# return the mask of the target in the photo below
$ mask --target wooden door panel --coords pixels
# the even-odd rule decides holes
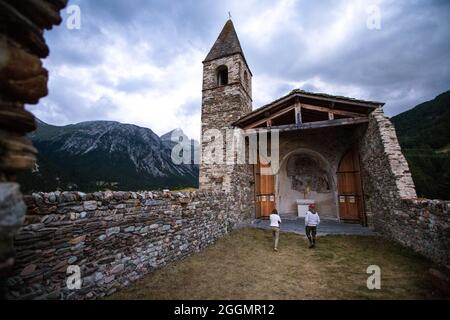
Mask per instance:
[[[256,219],[257,217],[257,219],[261,218],[262,214],[260,213],[262,212],[261,207],[261,203],[257,201],[255,201]]]
[[[261,187],[260,174],[260,167],[257,165],[254,166],[255,184],[255,203],[256,217],[257,219],[261,218],[261,204],[258,200],[259,191]]]
[[[256,218],[268,218],[275,207],[275,175],[262,175],[261,172],[263,168],[267,168],[270,166],[260,164],[256,166],[255,172],[256,184],[255,182],[256,202]]]
[[[352,193],[357,189],[356,186],[355,174],[351,172],[345,172],[341,173],[337,173],[339,189],[339,193],[345,194],[348,193]]]
[[[338,198],[340,217],[343,220],[351,222],[360,222],[363,215],[363,207],[364,209],[362,194],[362,189],[360,172],[359,161],[359,156],[356,148],[353,148],[342,157],[337,174],[338,188]]]

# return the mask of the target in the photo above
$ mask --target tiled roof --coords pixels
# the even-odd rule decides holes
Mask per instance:
[[[307,95],[312,96],[327,98],[334,100],[338,100],[344,102],[349,102],[365,104],[371,104],[375,106],[384,105],[384,103],[382,102],[357,99],[343,96],[332,95],[323,93],[318,93],[310,92],[299,89],[295,89],[289,94],[293,94],[298,93]]]
[[[239,53],[244,56],[239,40],[232,21],[228,20],[215,43],[205,59],[205,62],[228,56]]]
[[[295,96],[299,96],[307,98],[326,100],[332,101],[338,103],[347,104],[345,103],[361,106],[359,107],[375,108],[379,106],[383,106],[385,104],[383,102],[373,101],[369,101],[342,96],[339,96],[322,93],[318,93],[310,92],[299,89],[294,89],[288,94],[272,102],[257,109],[241,118],[232,125],[235,125],[252,118],[260,114],[270,110],[280,102],[284,101],[291,98]]]

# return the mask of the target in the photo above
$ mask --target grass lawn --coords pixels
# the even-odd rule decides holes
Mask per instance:
[[[298,235],[290,233],[281,233],[279,251],[273,252],[271,232],[257,229],[244,229],[235,231],[204,251],[154,272],[131,286],[116,293],[108,299],[179,299],[183,300],[200,299],[360,299],[422,299],[431,298],[431,287],[428,271],[430,262],[416,255],[409,250],[380,238],[356,236],[333,236],[319,237],[316,250],[307,249],[306,239]],[[366,284],[368,276],[366,270],[369,265],[378,265],[381,269],[381,290],[368,291]]]

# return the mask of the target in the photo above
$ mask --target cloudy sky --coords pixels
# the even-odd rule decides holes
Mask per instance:
[[[253,107],[257,108],[287,93],[294,88],[386,102],[385,112],[390,116],[397,114],[450,89],[450,1],[383,0],[375,1],[246,0],[217,1],[203,0],[156,1],[142,0],[70,0],[68,4],[77,4],[81,10],[81,29],[70,30],[67,26],[69,14],[63,11],[64,23],[45,35],[52,52],[44,64],[50,72],[49,96],[41,100],[40,105],[27,107],[42,120],[51,124],[62,125],[91,120],[112,120],[148,127],[160,135],[180,126],[190,137],[199,138],[202,79],[202,63],[225,23],[230,11],[248,62],[253,73]],[[377,25],[377,13],[382,20]]]

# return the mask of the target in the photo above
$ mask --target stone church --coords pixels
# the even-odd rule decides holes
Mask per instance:
[[[382,207],[389,206],[389,202],[402,198],[416,198],[416,192],[408,166],[399,146],[394,128],[383,112],[383,102],[367,101],[340,96],[295,90],[256,110],[252,110],[252,72],[247,62],[232,21],[228,20],[218,38],[203,63],[202,134],[211,129],[220,129],[225,136],[225,129],[238,128],[246,131],[275,130],[279,131],[279,167],[270,174],[260,174],[264,164],[200,164],[200,188],[204,190],[218,190],[235,193],[241,200],[242,209],[252,218],[267,218],[275,207],[282,214],[297,215],[302,207],[314,202],[322,216],[346,222],[372,225],[371,216]],[[203,137],[203,151],[210,140]]]
[[[238,129],[245,135],[256,132],[279,132],[279,165],[268,170],[267,162],[223,164],[201,161],[200,186],[203,191],[187,192],[134,191],[100,192],[85,195],[82,191],[41,193],[23,196],[16,178],[17,173],[29,171],[34,166],[37,152],[26,134],[36,129],[35,117],[25,109],[25,104],[35,104],[48,93],[48,72],[41,63],[50,53],[42,32],[62,23],[61,12],[67,5],[67,0],[32,1],[25,6],[18,2],[0,0],[0,6],[4,8],[7,28],[0,28],[0,122],[0,291],[0,298],[21,299],[91,299],[108,295],[153,271],[204,249],[229,232],[238,224],[248,225],[256,218],[264,218],[276,207],[282,214],[298,214],[299,208],[310,202],[316,203],[322,216],[372,227],[381,235],[409,247],[440,265],[448,265],[450,260],[450,202],[417,198],[409,170],[398,143],[395,131],[389,119],[384,116],[382,103],[296,90],[254,111],[252,104],[252,73],[245,57],[232,22],[228,21],[204,62],[202,114],[202,161],[216,137],[209,135],[210,128],[223,135],[231,128]],[[74,291],[66,287],[67,264],[75,262],[79,265],[86,288]],[[225,143],[215,151],[225,151],[229,147]]]

